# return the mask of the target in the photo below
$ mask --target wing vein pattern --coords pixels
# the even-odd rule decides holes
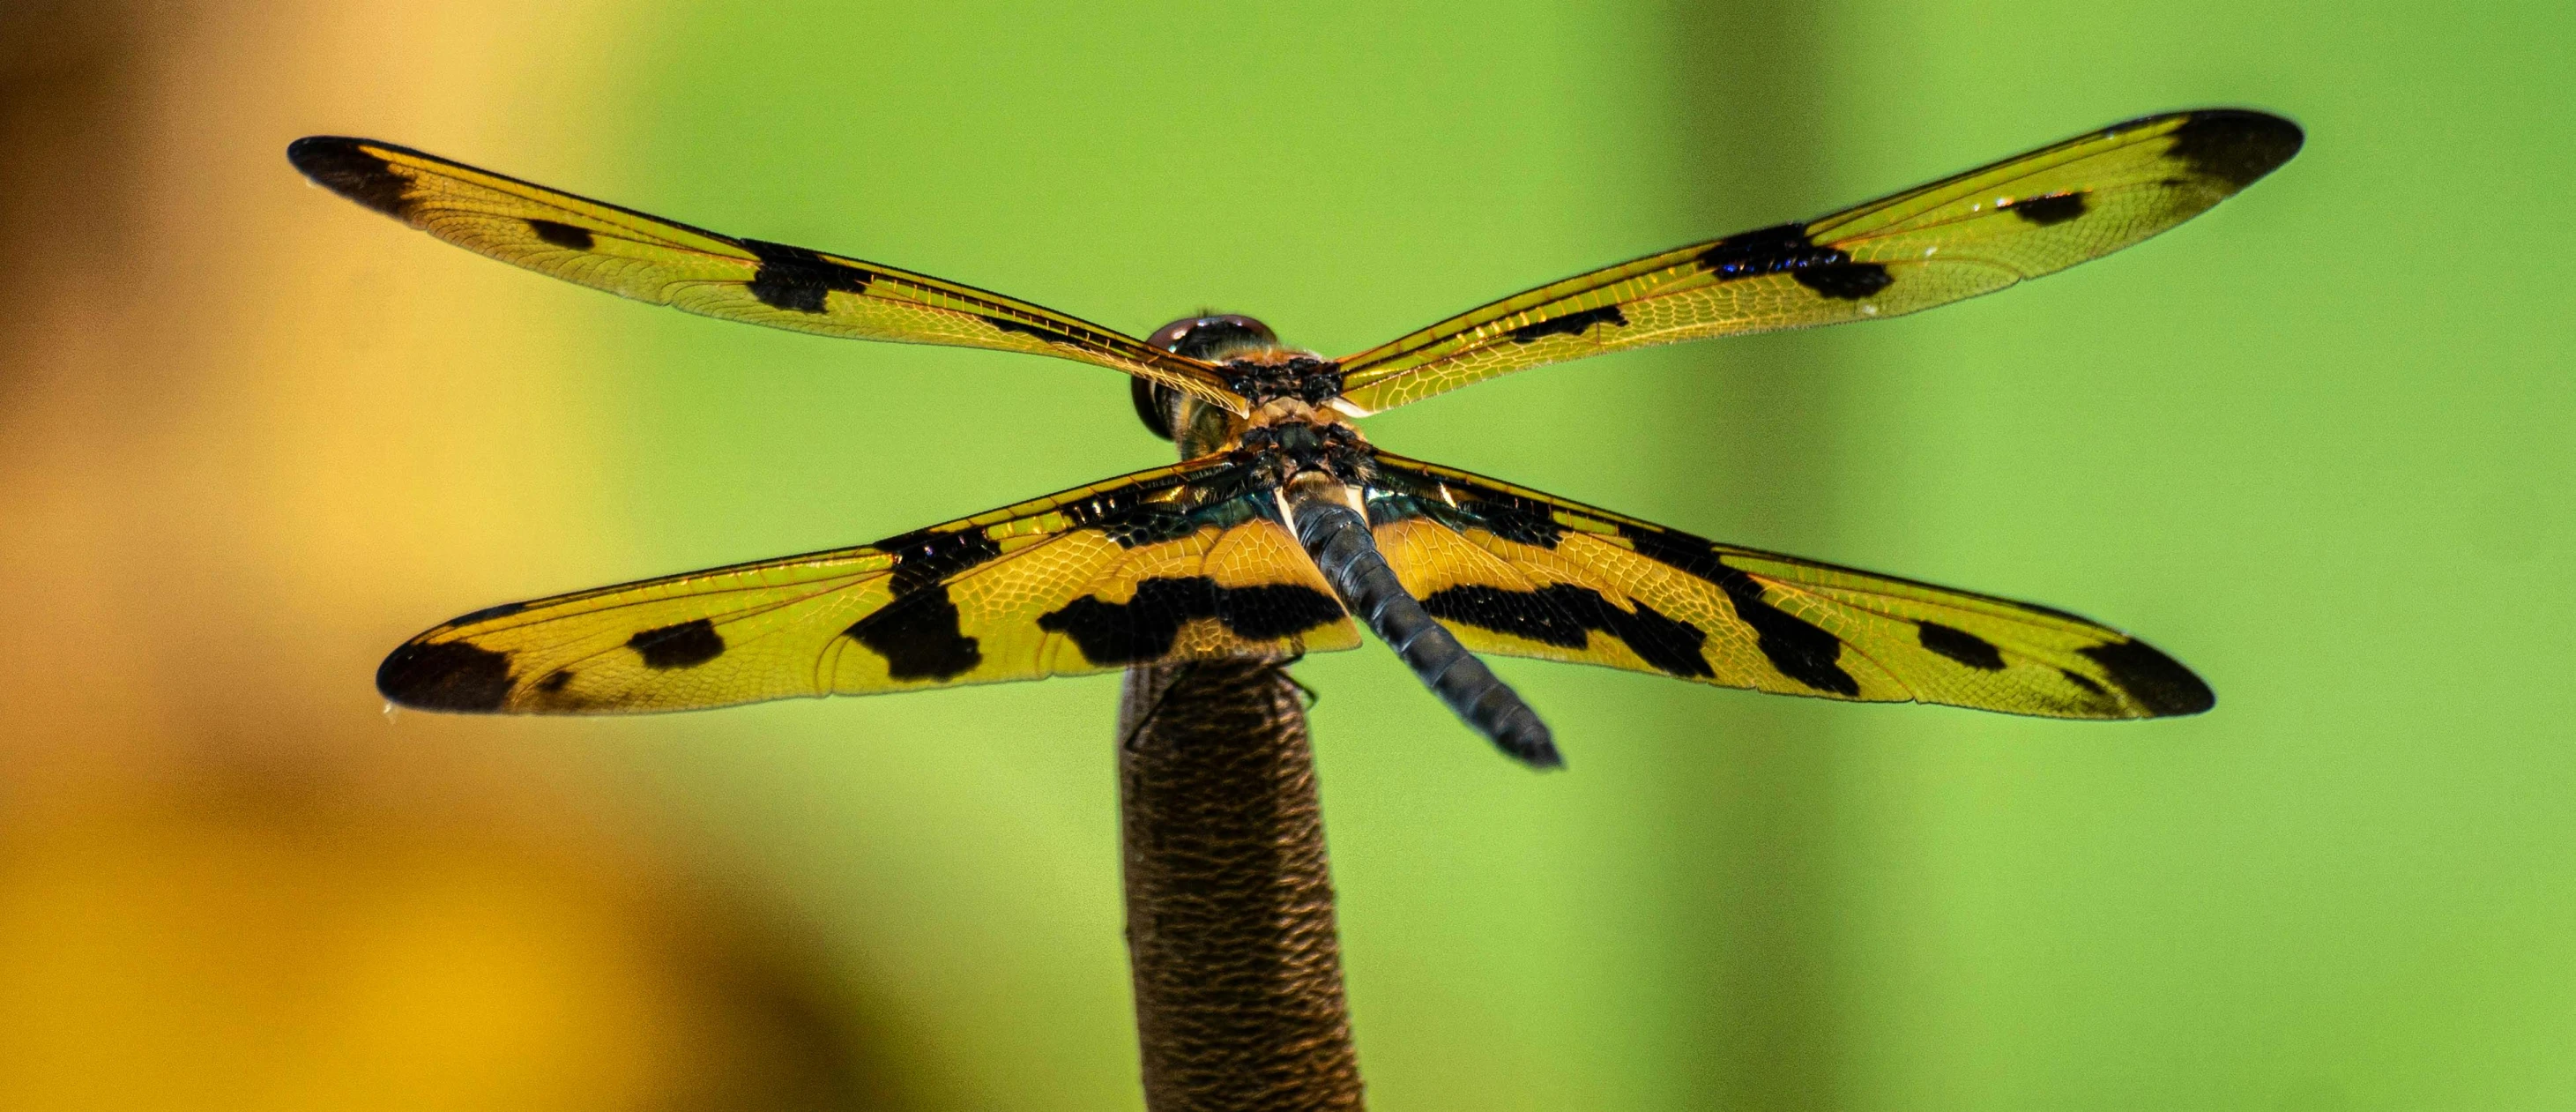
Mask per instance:
[[[666,577],[480,610],[430,629],[394,651],[378,672],[379,689],[397,704],[438,710],[531,713],[614,713],[695,709],[790,697],[872,693],[1108,671],[1133,664],[1224,656],[1278,656],[1355,647],[1359,632],[1277,515],[1271,489],[1222,456],[1136,473],[860,546]]]
[[[2164,653],[2111,627],[2052,608],[1716,542],[1484,477],[1379,451],[1368,506],[1379,546],[1407,589],[1473,650],[1601,665],[1766,692],[1868,701],[1912,701],[2062,718],[2137,718],[2196,713],[2214,703],[2207,685]]]
[[[1345,393],[1336,405],[1354,416],[1374,413],[1524,368],[1612,351],[1710,337],[1894,317],[1998,290],[2127,247],[2189,219],[2256,181],[2296,153],[2304,137],[2294,123],[2263,113],[2219,108],[2132,120],[1820,218],[1691,244],[1524,291],[1340,360]]]
[[[876,263],[758,239],[733,237],[373,140],[316,135],[290,145],[289,159],[315,183],[445,241],[504,262],[630,298],[718,318],[844,338],[982,348],[1048,355],[1114,369],[1240,412],[1246,405],[1209,364],[1161,350],[1115,330],[989,291]]]

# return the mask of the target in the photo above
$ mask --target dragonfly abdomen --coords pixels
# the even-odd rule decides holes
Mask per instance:
[[[1547,726],[1524,700],[1429,614],[1404,587],[1379,552],[1363,515],[1325,494],[1332,486],[1292,484],[1289,508],[1297,538],[1350,611],[1386,642],[1461,719],[1484,735],[1506,754],[1540,769],[1558,767],[1563,763]]]

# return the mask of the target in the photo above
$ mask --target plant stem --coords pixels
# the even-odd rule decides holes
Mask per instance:
[[[1312,757],[1300,694],[1277,660],[1225,659],[1130,670],[1122,709],[1119,754],[1127,927],[1146,1102],[1151,1111],[1359,1109],[1362,1086],[1345,1006],[1331,884]]]

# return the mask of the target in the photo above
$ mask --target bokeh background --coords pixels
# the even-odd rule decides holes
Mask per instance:
[[[1362,1063],[1380,1109],[2539,1109],[2576,1105],[2576,580],[2572,8],[2565,4],[2242,3],[1390,4],[244,3],[18,0],[0,14],[0,1106],[12,1108],[1136,1108],[1120,920],[1110,678],[607,722],[385,716],[371,669],[405,635],[486,603],[873,538],[1164,460],[1114,375],[1013,355],[850,344],[682,317],[509,270],[306,187],[281,154],[302,133],[373,135],[724,230],[843,251],[999,289],[1136,332],[1205,306],[1261,314],[1293,342],[1342,353],[1524,286],[1692,239],[1807,216],[2134,114],[2217,103],[2283,111],[2310,130],[2297,161],[2207,217],[2110,260],[1994,297],[1891,323],[1613,356],[1508,378],[1371,421],[1379,443],[1731,540],[2053,603],[2138,631],[2210,678],[2220,707],[2196,720],[2105,726],[1779,699],[1557,665],[1498,665],[1554,722],[1573,769],[1535,777],[1487,752],[1378,647],[1306,662]]]

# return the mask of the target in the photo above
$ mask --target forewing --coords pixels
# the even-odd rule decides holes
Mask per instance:
[[[1381,411],[1515,370],[1610,351],[1700,338],[1896,316],[1986,293],[2118,250],[2187,220],[2262,177],[2297,153],[2303,135],[2293,123],[2264,113],[2205,109],[2133,120],[1803,224],[1783,225],[1682,247],[1529,290],[1344,359],[1344,409],[1357,415]]]
[[[2161,652],[2110,627],[2054,609],[1713,542],[1478,476],[1380,453],[1370,509],[1378,546],[1425,608],[1477,651],[1603,665],[1768,692],[1871,701],[1913,701],[2060,718],[2140,718],[2199,713],[2214,700],[2197,676]]]
[[[1160,350],[1116,331],[1002,295],[874,263],[766,241],[726,236],[372,140],[316,136],[290,144],[288,157],[307,177],[341,195],[470,251],[586,286],[714,317],[846,338],[984,348],[1049,355],[1109,367],[1241,412],[1246,405],[1207,364]]]
[[[863,546],[663,578],[477,611],[427,631],[392,653],[378,671],[378,688],[397,704],[441,711],[590,714],[698,709],[790,697],[873,693],[1103,671],[1137,663],[1232,655],[1273,656],[1354,647],[1358,632],[1288,532],[1267,514],[1269,494],[1246,486],[1239,469],[1217,460],[1134,474]]]

